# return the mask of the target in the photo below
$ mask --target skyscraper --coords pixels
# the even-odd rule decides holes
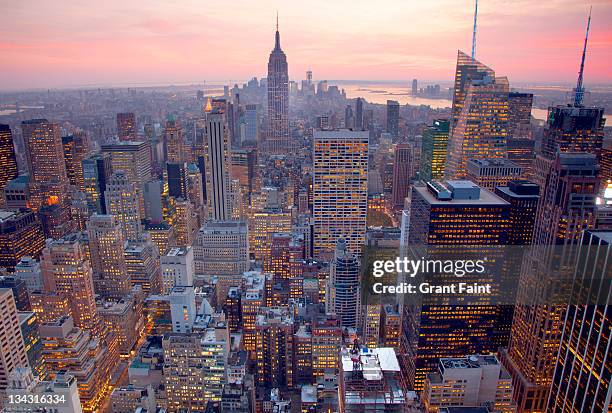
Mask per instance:
[[[169,116],[166,122],[163,132],[164,151],[166,162],[173,163],[183,163],[187,161],[186,156],[187,155],[185,146],[183,129],[178,121],[174,116]]]
[[[387,100],[386,107],[386,131],[394,138],[399,137],[399,102],[391,100]]]
[[[135,298],[134,295],[127,295],[119,299],[106,299],[98,301],[97,311],[107,330],[114,338],[113,348],[116,348],[123,357],[128,357],[135,346],[139,338],[144,326],[143,310],[141,304],[140,298]]]
[[[206,176],[206,190],[209,214],[210,218],[217,220],[226,220],[231,219],[230,174],[230,156],[229,139],[227,127],[227,121],[223,109],[214,109],[207,114],[206,127],[206,144],[205,148]]]
[[[126,174],[130,182],[136,182],[141,187],[152,178],[151,169],[151,147],[149,142],[131,141],[129,142],[122,142],[106,145],[102,145],[102,152],[110,155],[113,172],[122,171]]]
[[[132,287],[126,265],[124,253],[124,236],[120,225],[114,216],[110,215],[100,215],[94,214],[90,219],[88,224],[89,245],[95,292],[105,298],[114,298],[119,300],[125,298],[130,292]]]
[[[539,156],[536,160],[535,182],[540,185],[541,191],[534,228],[532,252],[525,255],[517,296],[508,350],[501,353],[501,359],[513,378],[514,397],[518,404],[518,412],[544,412],[548,398],[562,331],[561,326],[565,305],[545,305],[532,291],[549,292],[553,280],[567,275],[567,262],[572,256],[568,247],[578,242],[584,229],[593,229],[595,222],[595,203],[598,186],[598,166],[595,154],[577,153],[557,153],[554,159]],[[564,246],[563,253],[554,246]]]
[[[359,131],[364,129],[366,125],[364,125],[363,118],[364,120],[363,113],[363,98],[359,97],[356,99],[355,106],[355,130]]]
[[[174,205],[175,211],[173,219],[173,223],[175,239],[175,245],[182,247],[187,247],[191,246],[196,236],[196,233],[198,229],[197,218],[192,204],[189,200],[181,199],[176,199]]]
[[[239,275],[248,270],[249,266],[249,245],[248,228],[246,223],[239,221],[213,221],[205,223],[199,231],[193,246],[195,263],[195,270],[196,274],[205,276],[220,275]]]
[[[535,157],[535,142],[532,131],[531,122],[532,115],[531,114],[533,98],[533,94],[528,93],[510,92],[509,95],[508,106],[509,116],[508,120],[507,153],[507,158],[522,168],[522,178],[531,179]]]
[[[142,289],[143,293],[147,295],[160,293],[161,289],[160,255],[158,249],[152,241],[147,240],[136,242],[129,242],[124,250],[127,272],[133,286],[139,285]]]
[[[20,327],[14,298],[12,290],[8,288],[0,288],[0,309],[2,313],[0,320],[0,348],[2,348],[0,359],[0,392],[4,393],[8,383],[8,377],[14,370],[20,367],[29,367],[23,339]]]
[[[196,310],[195,293],[193,285],[178,284],[171,289],[169,293],[170,308],[172,323],[172,331],[176,333],[191,333],[195,322],[197,312]]]
[[[117,353],[105,345],[104,342],[85,328],[75,327],[76,323],[70,316],[66,316],[40,326],[40,332],[43,343],[45,363],[49,373],[49,378],[55,379],[57,384],[72,385],[72,380],[66,381],[69,376],[73,376],[78,385],[79,397],[84,412],[92,412],[101,410],[111,388],[110,383],[111,371],[115,368],[118,361]],[[73,397],[66,404],[79,399]]]
[[[316,257],[326,256],[331,259],[335,250],[337,241],[341,238],[345,239],[349,253],[359,255],[365,240],[367,204],[368,158],[368,132],[340,130],[338,131],[315,131],[314,138],[313,207],[314,233],[314,252]]]
[[[12,211],[0,210],[0,266],[12,271],[23,256],[28,256],[37,258],[40,254],[45,244],[45,239],[41,224],[36,214],[29,210]]]
[[[478,159],[468,159],[467,165],[466,179],[471,181],[483,188],[493,191],[498,186],[506,186],[510,180],[520,179],[522,175],[522,169],[517,165],[506,159],[500,158],[488,159],[483,157]]]
[[[82,162],[84,189],[90,213],[106,214],[106,204],[105,197],[106,187],[112,173],[112,164],[110,155],[107,153],[101,153],[85,158]]]
[[[468,159],[477,158],[505,158],[508,122],[508,104],[509,84],[506,77],[496,78],[486,75],[480,81],[472,80],[467,87],[462,108],[448,143],[447,166],[445,172],[446,179],[465,179]]]
[[[168,195],[175,198],[187,198],[187,189],[186,166],[184,163],[166,163],[167,178],[168,190]]]
[[[495,72],[472,57],[459,50],[458,52],[455,76],[454,91],[452,105],[452,115],[450,129],[452,134],[462,112],[468,89],[472,82],[482,80],[486,77],[495,77]]]
[[[529,138],[532,136],[531,129],[531,114],[533,98],[533,94],[529,93],[509,92],[509,99],[508,139],[521,138]]]
[[[540,195],[540,189],[538,185],[530,181],[518,180],[512,180],[505,186],[499,186],[495,188],[494,193],[501,198],[510,203],[508,245],[531,245],[534,225],[535,221],[537,208]]]
[[[28,363],[31,368],[32,372],[35,376],[44,377],[46,374],[42,352],[43,350],[39,332],[39,320],[37,314],[31,311],[24,311],[22,312],[18,312],[18,317],[21,331],[28,360]]]
[[[353,110],[351,105],[347,105],[345,109],[344,123],[346,128],[351,129],[355,128],[354,127],[354,117]]]
[[[582,237],[580,258],[577,263],[576,274],[561,330],[560,348],[555,365],[547,411],[556,413],[575,412],[601,412],[610,411],[612,390],[611,384],[612,374],[610,367],[610,332],[612,317],[609,301],[612,291],[611,285],[604,275],[612,253],[612,232],[598,231],[585,231]],[[602,276],[592,276],[598,273]]]
[[[394,157],[392,181],[392,201],[394,207],[400,207],[404,205],[404,200],[408,194],[410,185],[411,173],[412,169],[411,165],[412,159],[412,147],[408,144],[398,144],[395,148],[394,153]]]
[[[225,325],[210,322],[210,326],[194,334],[172,333],[165,335],[162,341],[164,358],[163,372],[164,376],[164,383],[168,396],[167,403],[169,412],[192,411],[205,411],[209,401],[221,401],[222,390],[225,380],[225,368],[227,363],[229,348],[229,336]]]
[[[418,81],[417,79],[413,79],[412,82],[411,90],[412,92],[412,96],[417,96],[418,94]]]
[[[254,255],[255,259],[265,262],[270,258],[272,234],[291,231],[291,212],[278,207],[266,207],[253,213],[252,222],[249,233],[249,252]]]
[[[343,349],[341,356],[338,377],[338,413],[355,413],[377,411],[399,413],[408,408],[408,393],[406,383],[393,348],[361,348],[357,345],[352,350]]]
[[[168,252],[160,257],[162,280],[162,294],[168,294],[175,286],[193,286],[194,282],[194,253],[192,247],[184,248],[175,248],[170,249]]]
[[[64,156],[66,167],[67,175],[71,185],[75,186],[79,191],[83,191],[84,189],[83,167],[82,162],[86,157],[89,151],[89,145],[87,137],[84,132],[78,132],[74,134],[62,137],[62,142],[64,150]]]
[[[438,371],[428,376],[422,398],[428,411],[443,411],[442,408],[446,406],[479,406],[488,405],[496,412],[514,412],[512,397],[512,389],[510,377],[495,355],[470,355],[465,357],[451,358],[444,358],[440,360]],[[477,412],[480,408],[475,408]]]
[[[534,230],[533,240],[536,245],[546,245],[563,244],[567,242],[574,242],[580,238],[581,232],[585,229],[593,228],[594,222],[594,212],[597,194],[599,187],[599,166],[595,155],[588,153],[558,153],[553,159],[540,156],[536,159],[536,172],[533,179],[542,189]]]
[[[245,108],[245,129],[243,137],[242,142],[259,142],[259,117],[258,112],[257,105],[253,104],[247,104]]]
[[[280,35],[278,29],[278,15],[275,39],[275,46],[269,56],[268,67],[267,85],[268,91],[268,131],[267,144],[270,151],[277,152],[286,150],[288,145],[290,136],[289,129],[288,111],[289,107],[289,90],[288,67],[286,56],[282,50],[280,44]]]
[[[439,180],[444,177],[444,173],[447,155],[447,149],[449,134],[449,121],[443,119],[433,120],[433,125],[427,126],[423,130],[421,151],[420,174],[420,179],[426,181],[435,180]]]
[[[288,386],[290,389],[293,385],[293,371],[295,367],[293,361],[294,318],[289,308],[285,307],[274,307],[270,308],[262,307],[256,319],[255,327],[256,349],[256,378],[258,385],[268,387]]]
[[[95,295],[93,283],[92,270],[83,247],[75,234],[68,237],[48,243],[42,254],[41,263],[41,268],[43,279],[44,292],[61,297],[68,302],[67,310],[72,318],[78,327],[96,333],[100,332],[100,320],[96,308]]]
[[[15,152],[11,130],[8,124],[0,124],[0,194],[3,190],[8,181],[17,178],[18,174],[18,171]],[[0,200],[0,205],[3,201],[3,196]]]
[[[140,207],[140,191],[136,183],[130,180],[127,174],[121,170],[113,173],[108,183],[105,194],[106,210],[108,215],[114,215],[118,222],[120,223],[125,240],[137,240],[142,231]]]
[[[335,313],[339,320],[342,328],[357,328],[359,325],[361,310],[360,300],[361,296],[359,262],[357,258],[348,252],[346,243],[343,239],[339,239],[337,245],[333,261],[331,262],[326,297],[326,309],[328,313]]]
[[[162,196],[163,190],[163,182],[159,180],[154,180],[146,183],[144,187],[145,218],[150,224],[160,224],[163,220]]]
[[[601,156],[601,152],[603,143],[605,120],[603,107],[592,107],[559,105],[559,106],[549,108],[547,124],[544,131],[544,135],[542,143],[542,153],[550,157],[554,156],[557,151],[564,152],[584,152],[596,154],[599,160]]]
[[[32,119],[34,120],[23,121],[21,125],[26,151],[26,155],[30,179],[31,202],[32,208],[36,211],[45,205],[63,204],[69,192],[68,187],[69,183],[66,171],[66,165],[64,161],[64,152],[60,132],[59,124],[50,122],[45,119]]]
[[[492,193],[468,181],[449,181],[444,185],[437,182],[430,182],[425,186],[413,186],[411,198],[408,244],[438,246],[451,251],[454,246],[473,245],[476,251],[484,246],[506,244],[509,227],[509,214],[510,204]],[[485,302],[481,305],[468,306],[464,305],[444,306],[440,300],[432,301],[427,297],[423,297],[423,302],[418,305],[404,305],[403,345],[408,358],[409,380],[416,390],[423,390],[426,374],[435,372],[440,358],[449,357],[462,357],[466,354],[487,354],[497,350],[497,346],[491,338],[495,335],[500,313],[498,308]]]
[[[117,127],[117,132],[118,136],[121,141],[134,141],[137,139],[135,114],[132,112],[128,112],[126,113],[117,113],[116,117]]]

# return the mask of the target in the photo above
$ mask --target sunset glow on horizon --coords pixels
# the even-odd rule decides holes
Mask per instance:
[[[4,21],[1,29],[0,54],[3,65],[0,89],[124,85],[132,83],[153,83],[162,84],[210,81],[243,81],[254,76],[265,77],[268,55],[274,44],[274,29],[276,9],[280,16],[281,45],[287,55],[290,79],[302,79],[306,70],[311,69],[316,79],[409,80],[452,81],[458,48],[469,53],[471,45],[474,0],[431,0],[427,1],[387,0],[380,1],[314,0],[309,2],[261,0],[257,1],[235,0],[230,3],[188,0],[172,4],[157,0],[141,4],[129,1],[108,0],[95,6],[91,3],[74,0],[55,2],[32,0],[13,2],[3,0],[2,6]],[[551,0],[547,2],[480,0],[476,57],[512,82],[558,82],[572,84],[577,77],[589,5],[594,5],[585,73],[585,84],[612,83],[612,0],[585,1]]]

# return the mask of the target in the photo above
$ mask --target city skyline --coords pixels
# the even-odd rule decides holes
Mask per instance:
[[[236,82],[265,75],[265,63],[260,56],[269,53],[277,9],[280,16],[280,28],[290,64],[289,79],[302,79],[307,69],[313,70],[316,78],[376,80],[382,81],[418,78],[431,81],[451,78],[457,49],[470,51],[474,2],[439,1],[418,4],[390,1],[373,13],[368,2],[352,2],[350,7],[340,4],[315,3],[308,9],[269,0],[256,6],[244,1],[231,10],[208,8],[186,1],[172,7],[152,3],[136,8],[124,3],[111,2],[98,16],[83,18],[89,10],[70,3],[50,7],[35,1],[17,5],[6,5],[6,21],[2,30],[4,40],[0,45],[6,74],[0,82],[0,90],[31,88],[128,85],[134,82],[157,84],[229,80]],[[476,58],[485,60],[499,71],[508,74],[511,82],[558,82],[571,84],[576,77],[589,3],[558,0],[534,5],[519,1],[501,8],[498,0],[480,3],[476,52]],[[585,76],[587,85],[612,82],[606,63],[612,59],[612,32],[606,25],[612,18],[612,1],[595,1]]]
[[[0,40],[0,55],[9,75],[0,80],[0,174],[0,311],[0,412],[51,411],[58,413],[539,413],[612,412],[612,306],[612,129],[605,125],[612,102],[612,78],[599,57],[609,55],[610,31],[597,25],[612,15],[612,0],[596,1],[595,9],[563,0],[532,5],[526,0],[433,0],[422,2],[311,1],[304,9],[263,0],[255,7],[243,0],[214,9],[188,0],[169,6],[154,0],[137,7],[111,0],[93,10],[74,3],[49,6],[38,0],[25,0],[26,5],[12,5],[0,33],[11,33],[17,20],[24,30],[17,59],[1,55],[15,39]],[[109,80],[132,77],[148,87],[35,88],[39,72],[49,83],[102,76]],[[187,76],[196,68],[202,76],[243,74],[248,82],[188,82],[182,86],[153,87],[154,76]],[[331,80],[335,74],[405,76],[401,84]],[[515,76],[566,76],[567,86],[520,83]],[[260,27],[270,9],[276,11],[275,25],[264,32]],[[30,91],[2,91],[3,80],[16,88],[23,81]],[[610,84],[596,87],[597,72]],[[447,79],[433,85],[426,75]],[[28,16],[14,16],[23,7]]]

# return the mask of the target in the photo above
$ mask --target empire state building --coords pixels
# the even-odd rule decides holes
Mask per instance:
[[[288,66],[286,56],[282,50],[280,44],[280,35],[278,29],[278,16],[277,19],[277,28],[275,36],[275,46],[269,56],[267,81],[268,89],[268,130],[267,149],[272,152],[282,152],[287,150],[289,145],[289,131],[288,114],[289,92]]]

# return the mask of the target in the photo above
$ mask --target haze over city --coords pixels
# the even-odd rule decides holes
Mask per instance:
[[[268,53],[277,9],[283,34],[283,47],[290,56],[289,77],[298,80],[310,68],[322,79],[405,80],[415,78],[436,81],[452,79],[457,49],[470,50],[473,19],[473,0],[400,1],[312,1],[306,4],[268,0],[257,2],[240,0],[232,2],[231,7],[211,2],[183,1],[177,4],[155,1],[143,3],[112,0],[105,2],[103,9],[93,10],[91,3],[74,1],[50,2],[30,0],[18,2],[2,1],[4,21],[1,29],[0,54],[4,66],[0,89],[94,86],[123,86],[131,84],[165,84],[210,81],[241,81],[266,74],[265,61],[260,58]],[[589,6],[593,6],[592,32],[585,76],[589,84],[610,83],[612,79],[608,64],[612,59],[612,2],[604,0],[590,2],[563,0],[542,2],[487,0],[479,5],[478,48],[477,57],[485,60],[500,73],[507,74],[512,82],[555,82],[570,84],[575,81]]]

